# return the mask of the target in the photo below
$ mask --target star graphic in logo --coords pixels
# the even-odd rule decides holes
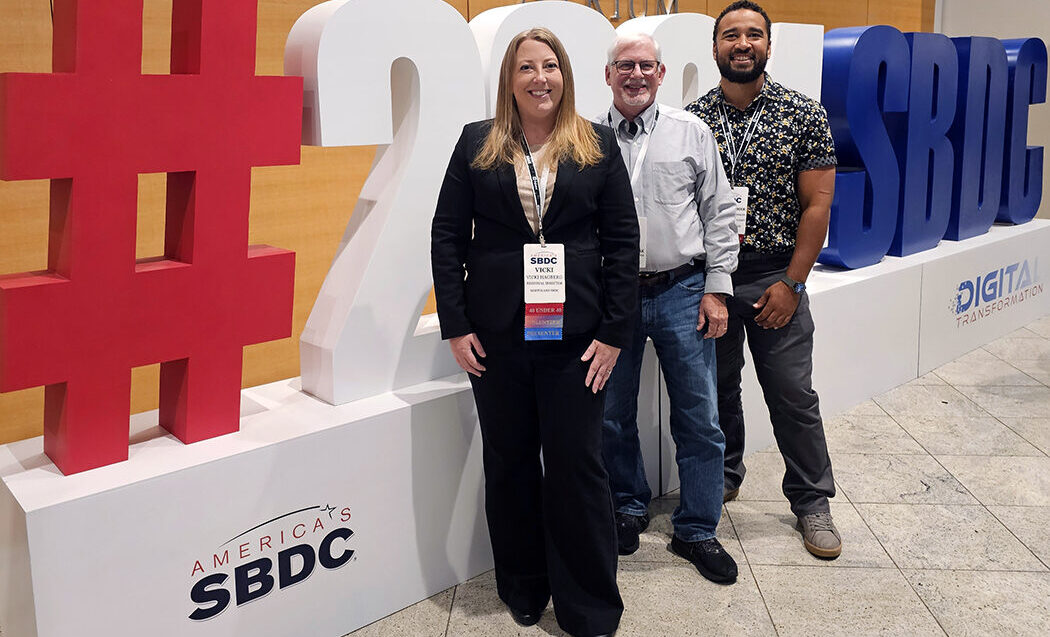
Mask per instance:
[[[322,512],[327,512],[329,515],[330,519],[332,519],[333,513],[336,509],[326,503],[325,507],[321,508]]]

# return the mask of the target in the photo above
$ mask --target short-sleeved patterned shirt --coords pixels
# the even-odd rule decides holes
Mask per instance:
[[[801,211],[797,195],[797,176],[799,172],[838,164],[825,109],[820,103],[796,91],[788,89],[766,77],[759,95],[743,112],[725,101],[720,85],[686,107],[709,125],[717,140],[723,165],[734,186],[747,186],[749,190],[746,229],[740,248],[763,253],[793,252]],[[733,171],[720,114],[722,103],[728,116],[730,129],[738,146],[744,139],[745,132],[757,110],[765,107],[748,144]]]

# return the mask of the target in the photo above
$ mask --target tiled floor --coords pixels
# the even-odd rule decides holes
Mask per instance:
[[[638,553],[620,560],[619,583],[626,608],[618,635],[987,635],[1050,635],[1050,316],[825,422],[839,490],[831,509],[845,541],[842,557],[822,562],[805,553],[780,486],[784,462],[774,448],[749,456],[749,473],[738,500],[728,504],[718,534],[741,568],[738,582],[728,588],[707,582],[692,566],[667,551],[676,496],[663,497],[652,504],[653,522]],[[491,571],[353,633],[354,636],[563,635],[549,607],[539,625],[525,630],[515,625],[497,598]]]

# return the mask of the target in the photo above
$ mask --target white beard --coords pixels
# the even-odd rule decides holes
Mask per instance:
[[[623,98],[624,103],[630,106],[640,106],[645,105],[649,100],[651,94],[647,91],[643,93],[640,93],[635,96],[624,95]]]

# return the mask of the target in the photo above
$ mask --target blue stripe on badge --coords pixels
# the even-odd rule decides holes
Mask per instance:
[[[524,337],[526,341],[553,340],[562,340],[563,329],[559,327],[537,327],[535,328],[526,328],[524,331]]]

